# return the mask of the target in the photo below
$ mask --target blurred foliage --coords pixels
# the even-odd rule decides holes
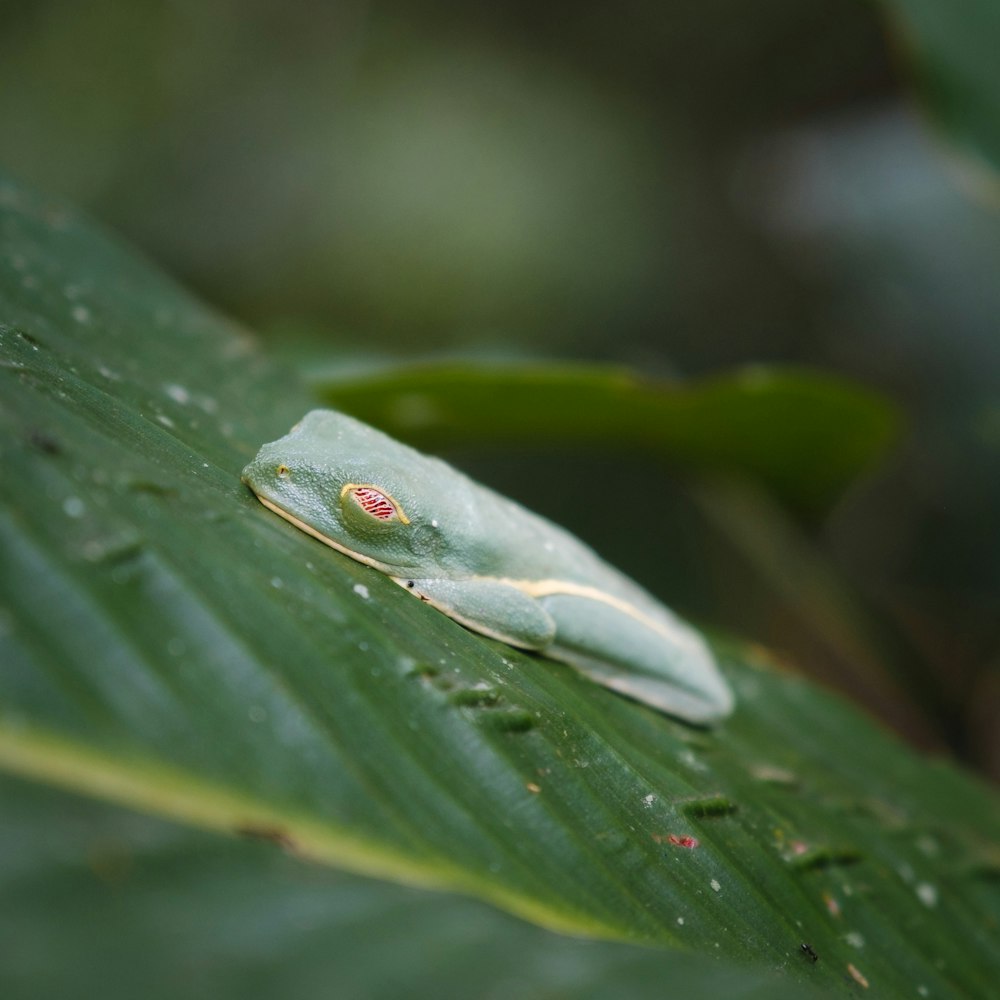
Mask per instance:
[[[982,993],[998,974],[1000,799],[954,766],[920,758],[843,701],[780,667],[759,647],[714,638],[713,649],[737,696],[734,715],[712,730],[698,730],[597,686],[575,671],[477,635],[407,594],[381,573],[328,549],[261,507],[237,475],[260,441],[297,418],[311,403],[305,384],[271,362],[252,341],[58,203],[3,182],[0,186],[0,231],[12,252],[0,269],[0,442],[0,608],[0,765],[12,772],[224,833],[255,837],[317,863],[472,894],[550,928],[660,947],[662,964],[644,975],[671,975],[672,947],[703,955],[705,970],[682,964],[690,996],[713,996],[730,971],[711,968],[719,957],[795,983],[839,990],[846,976],[887,993]],[[870,397],[800,376],[770,387],[777,398],[791,386],[807,422],[834,422],[817,403],[883,416]],[[691,393],[706,424],[749,402],[738,384]],[[740,433],[752,456],[754,436],[781,438],[765,406]],[[613,975],[620,958],[610,949],[590,967],[594,980]],[[220,974],[237,988],[245,957],[239,949]],[[576,504],[601,510],[606,497],[594,491]],[[53,866],[46,888],[58,896],[61,873]],[[700,445],[696,435],[686,439],[686,458]],[[126,954],[121,975],[142,960]]]
[[[1000,167],[1000,126],[997,113],[1000,108],[1000,65],[995,55],[1000,32],[1000,8],[991,0],[960,0],[944,7],[931,0],[881,0],[908,61],[909,76],[919,96],[941,127],[948,141],[995,169]],[[988,180],[996,194],[1000,194],[994,177]]]
[[[881,459],[897,431],[899,416],[887,401],[848,383],[813,372],[758,367],[696,383],[683,384],[643,379],[625,370],[590,366],[535,364],[526,365],[426,364],[406,367],[394,366],[363,373],[356,369],[306,372],[316,394],[325,401],[424,449],[505,447],[525,450],[638,452],[687,468],[756,479],[796,511],[814,515],[828,508],[862,472]]]
[[[414,351],[491,339],[630,360],[691,354],[703,368],[726,359],[727,343],[770,329],[770,350],[799,338],[802,296],[761,238],[735,214],[723,165],[755,129],[785,121],[796,107],[818,102],[851,65],[863,74],[882,73],[877,26],[861,7],[827,0],[804,9],[792,0],[765,0],[748,19],[736,3],[602,6],[505,5],[501,12],[448,2],[426,4],[304,3],[289,9],[266,2],[98,2],[82,5],[64,0],[12,8],[0,37],[0,112],[9,166],[38,184],[70,195],[156,252],[171,268],[257,324],[292,315]],[[777,30],[796,62],[776,76],[768,71]],[[52,153],[69,145],[76,153],[70,164]]]

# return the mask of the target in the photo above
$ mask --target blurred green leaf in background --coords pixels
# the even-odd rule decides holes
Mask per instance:
[[[924,751],[956,756],[994,781],[1000,774],[1000,224],[995,173],[1000,161],[1000,16],[992,0],[714,4],[409,4],[41,1],[0,9],[0,163],[25,181],[0,186],[0,759],[19,776],[0,785],[0,991],[5,996],[396,996],[402,982],[432,996],[712,996],[990,996],[1000,963],[997,796],[963,772],[912,753],[822,688],[836,688]],[[738,715],[718,732],[698,733],[594,689],[563,669],[472,636],[266,515],[237,482],[241,463],[315,404],[335,405],[436,453],[568,527],[710,634],[741,699]],[[607,519],[594,486],[614,474],[658,501],[655,533]],[[306,859],[470,894],[551,926],[637,942],[586,942],[552,934],[472,901],[331,873]],[[63,196],[110,224],[204,297],[261,334],[256,342],[80,219]],[[35,785],[28,777],[257,842],[227,840]]]

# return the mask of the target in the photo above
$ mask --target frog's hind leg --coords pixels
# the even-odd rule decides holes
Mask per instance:
[[[600,684],[635,700],[692,723],[707,724],[720,720],[732,712],[733,696],[704,640],[692,628],[671,615],[648,625],[616,607],[599,601],[567,595],[553,595],[540,598],[539,602],[556,620],[556,638],[543,654],[569,664]]]

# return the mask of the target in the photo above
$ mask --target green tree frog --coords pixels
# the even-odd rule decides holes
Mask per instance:
[[[441,460],[423,454],[346,415],[332,410],[313,410],[284,437],[263,446],[241,477],[266,507],[325,544],[389,576],[394,582],[472,631],[569,664],[609,689],[692,723],[709,724],[731,713],[734,699],[701,635],[564,529],[474,481]]]

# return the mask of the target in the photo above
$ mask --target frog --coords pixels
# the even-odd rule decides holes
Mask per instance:
[[[474,633],[567,665],[606,688],[684,722],[699,726],[715,725],[733,712],[735,698],[702,634],[563,527],[474,480],[440,458],[427,455],[338,410],[314,408],[283,437],[263,445],[242,472],[242,479],[264,507],[323,544],[385,575],[409,593]],[[625,483],[595,486],[604,493],[590,500],[607,505],[610,517],[628,493]]]

